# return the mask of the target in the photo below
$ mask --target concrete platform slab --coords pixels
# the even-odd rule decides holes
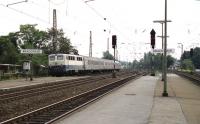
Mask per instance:
[[[186,121],[180,105],[176,98],[168,97],[156,97],[154,102],[154,106],[153,107],[151,116],[149,122],[149,124],[187,124],[187,122]]]
[[[145,76],[137,80],[133,81],[129,84],[121,88],[106,96],[97,102],[94,103],[81,111],[74,114],[61,120],[55,123],[60,124],[147,124],[151,111],[153,105],[154,91],[155,86],[158,79],[157,77]]]
[[[188,80],[177,75],[171,74],[168,79],[170,88],[172,89],[182,109],[184,115],[186,119],[188,124],[200,124],[200,86],[197,85],[193,83],[189,80]]]
[[[200,124],[200,87],[196,85],[190,81],[177,75],[173,74],[168,74],[168,80],[167,82],[168,90],[169,97],[161,97],[163,90],[163,82],[159,81],[157,83],[155,93],[155,97],[154,106],[152,110],[152,114],[150,118],[150,124],[196,124]]]

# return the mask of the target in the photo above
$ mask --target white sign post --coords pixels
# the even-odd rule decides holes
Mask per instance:
[[[30,62],[29,61],[25,61],[23,64],[23,69],[26,70],[30,70]]]
[[[156,53],[163,53],[163,49],[154,49],[153,52]],[[167,49],[167,53],[169,54],[170,53],[174,53],[175,51],[175,49]]]
[[[31,58],[31,60],[32,60],[32,54],[42,54],[42,50],[40,49],[21,49],[21,53],[24,54],[29,54]],[[23,67],[26,71],[26,73],[29,69],[31,74],[30,75],[30,81],[32,81],[33,80],[32,75],[33,74],[32,63],[33,62],[31,61],[28,62],[24,62]]]
[[[21,49],[21,53],[24,54],[42,54],[42,50],[40,49]]]

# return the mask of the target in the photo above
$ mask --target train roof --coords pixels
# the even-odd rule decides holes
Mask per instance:
[[[85,56],[81,55],[69,54],[63,54],[65,55],[76,56],[88,58],[97,59],[107,61],[112,61],[114,60],[105,59],[94,57]],[[62,55],[62,53],[59,53],[55,54],[49,54],[49,56],[54,55]],[[121,63],[120,62],[116,60],[115,62],[117,63]]]

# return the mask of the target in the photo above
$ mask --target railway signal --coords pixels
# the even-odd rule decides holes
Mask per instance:
[[[150,33],[151,37],[151,44],[153,50],[155,47],[155,35],[156,33],[154,29],[152,29]]]
[[[117,36],[116,35],[112,35],[112,47],[114,50],[114,69],[112,77],[115,78],[116,78],[115,69],[115,50],[117,42]]]
[[[117,36],[116,35],[112,35],[112,48],[115,48],[117,43]]]

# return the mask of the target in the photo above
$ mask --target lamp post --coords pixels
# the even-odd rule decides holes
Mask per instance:
[[[183,44],[181,43],[177,43],[181,45],[181,55],[183,55]]]
[[[183,55],[183,44],[181,43],[177,43],[181,45],[181,56]],[[181,68],[181,72],[182,70],[182,64],[181,57],[180,58],[181,66],[180,65]]]
[[[163,25],[165,21],[163,20],[155,20],[152,22],[156,23],[160,23],[162,26],[162,36],[157,36],[160,37],[161,37],[162,41],[162,49],[164,49],[164,42],[163,31],[163,27],[164,29]],[[164,81],[164,61],[163,52],[162,54],[162,79],[160,80]],[[167,22],[171,22],[171,20],[167,20]]]
[[[164,37],[165,35],[164,49],[164,76],[163,74],[164,78],[164,87],[163,91],[162,96],[167,97],[168,96],[167,89],[167,60],[166,56],[167,48],[167,0],[165,0],[165,23],[164,21],[165,25],[165,33]]]

